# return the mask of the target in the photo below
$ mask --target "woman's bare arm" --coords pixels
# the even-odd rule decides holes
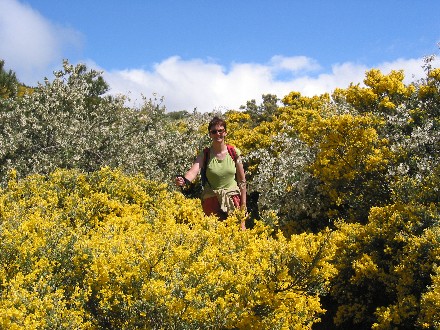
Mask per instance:
[[[203,157],[199,155],[194,162],[189,170],[184,174],[184,178],[179,176],[175,178],[175,182],[177,186],[181,186],[185,185],[185,179],[191,182],[192,181],[196,178],[202,166]]]

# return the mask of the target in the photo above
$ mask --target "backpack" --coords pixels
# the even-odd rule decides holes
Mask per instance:
[[[209,184],[208,180],[206,176],[206,171],[210,155],[210,149],[211,148],[207,147],[203,150],[204,155],[203,160],[203,166],[201,172],[201,180],[202,186],[203,188],[207,182]],[[235,163],[237,158],[237,154],[235,149],[234,146],[227,144],[227,149],[229,154]]]

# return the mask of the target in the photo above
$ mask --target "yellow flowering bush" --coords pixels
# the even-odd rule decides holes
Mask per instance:
[[[272,137],[276,134],[277,130],[272,122],[262,122],[258,125],[254,127],[250,117],[248,114],[235,111],[228,111],[225,116],[228,126],[228,134],[227,138],[228,142],[238,147],[245,155],[254,150],[268,148],[271,144]]]
[[[324,294],[336,273],[331,261],[334,255],[336,241],[331,232],[295,235],[288,239],[260,224],[245,231],[240,230],[239,224],[244,215],[238,211],[222,223],[214,217],[204,217],[198,200],[188,199],[178,192],[170,192],[165,185],[146,180],[141,176],[128,176],[119,171],[105,168],[88,174],[75,170],[57,170],[46,176],[34,175],[18,181],[12,173],[7,187],[0,192],[0,277],[0,327],[11,329],[178,329],[310,329],[324,311],[320,303],[320,295]]]
[[[440,243],[440,233],[438,209],[433,205],[408,205],[398,203],[383,207],[375,207],[371,209],[369,220],[367,225],[339,223],[338,228],[345,239],[341,241],[340,249],[335,265],[340,270],[332,286],[332,296],[339,302],[335,314],[335,323],[342,327],[366,327],[376,329],[409,328],[419,327],[423,323],[434,325],[437,319],[432,315],[439,314],[439,296],[434,297],[434,293],[437,289],[435,284],[430,286],[431,278],[436,279],[435,265],[439,263]],[[419,313],[422,307],[425,313]]]
[[[303,96],[298,92],[292,92],[285,96],[282,100],[283,104],[288,107],[295,109],[302,109],[321,110],[327,107],[330,102],[330,96],[326,93],[321,95],[309,97]]]
[[[362,87],[358,84],[352,84],[345,90],[337,89],[334,94],[339,100],[344,99],[358,111],[362,113],[364,112],[387,113],[392,113],[397,106],[409,99],[416,89],[413,84],[405,85],[403,81],[404,77],[403,71],[398,71],[392,70],[389,74],[385,75],[379,69],[373,69],[366,72],[366,78],[363,80],[366,87]]]
[[[344,216],[353,221],[366,221],[370,206],[382,202],[386,202],[388,193],[386,187],[380,189],[381,185],[377,181],[385,181],[385,174],[391,155],[387,145],[387,140],[379,137],[375,128],[380,122],[377,118],[371,115],[331,114],[323,115],[317,110],[297,110],[291,115],[291,120],[301,139],[316,151],[314,159],[307,167],[308,171],[316,178],[322,182],[321,189],[326,192],[333,204],[328,213],[330,217]],[[372,190],[373,185],[376,189]]]
[[[432,283],[427,292],[422,295],[421,304],[421,316],[419,322],[423,328],[433,328],[437,329],[440,328],[440,290],[440,266],[435,266],[435,272],[432,276]]]

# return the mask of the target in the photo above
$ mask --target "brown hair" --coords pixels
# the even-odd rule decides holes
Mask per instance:
[[[223,126],[226,132],[226,121],[216,116],[215,117],[214,116],[210,122],[209,121],[208,127],[208,131],[210,131],[212,127],[217,126],[215,125]]]

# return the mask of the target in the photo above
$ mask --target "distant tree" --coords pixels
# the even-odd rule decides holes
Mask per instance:
[[[171,118],[174,119],[181,119],[186,118],[191,115],[190,114],[188,111],[184,110],[180,111],[176,111],[168,112],[166,115]]]
[[[11,70],[7,71],[5,71],[4,64],[5,66],[5,62],[4,60],[0,60],[0,98],[4,98],[15,97],[17,93],[19,83],[15,73]]]
[[[244,113],[248,114],[255,125],[264,121],[271,121],[273,116],[275,115],[278,108],[277,102],[279,101],[276,95],[270,94],[263,94],[262,96],[263,102],[258,106],[255,99],[247,101],[246,105],[241,105],[239,109],[244,110]]]

